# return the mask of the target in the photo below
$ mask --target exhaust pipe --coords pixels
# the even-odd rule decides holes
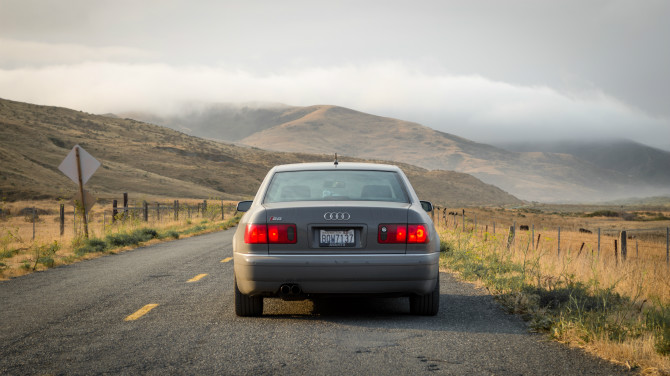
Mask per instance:
[[[284,284],[280,286],[279,291],[281,297],[285,299],[289,299],[297,297],[303,292],[298,284]]]
[[[281,285],[280,289],[280,293],[283,295],[288,295],[290,294],[292,289],[290,285],[286,284],[282,285]]]

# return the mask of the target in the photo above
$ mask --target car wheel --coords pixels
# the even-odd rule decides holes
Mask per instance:
[[[238,288],[236,278],[234,279],[235,299],[235,311],[237,316],[249,317],[250,316],[261,316],[263,311],[263,298],[260,296],[251,296],[241,293]]]
[[[439,288],[439,272],[438,277],[433,291],[427,294],[423,295],[415,295],[410,297],[410,310],[411,314],[417,315],[430,316],[434,316],[438,313],[439,309],[439,301],[440,297]]]

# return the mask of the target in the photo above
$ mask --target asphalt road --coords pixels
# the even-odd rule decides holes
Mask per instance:
[[[505,314],[488,295],[443,273],[441,277],[441,309],[438,317],[417,317],[409,315],[407,299],[346,299],[293,302],[267,299],[263,318],[239,318],[234,315],[231,237],[233,229],[149,247],[57,268],[0,283],[0,375],[45,374],[162,374],[299,375],[588,375],[629,374],[621,368],[545,339],[542,335],[529,333],[524,323],[517,317]]]

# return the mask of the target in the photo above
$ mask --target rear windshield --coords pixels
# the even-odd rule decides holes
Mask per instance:
[[[360,201],[368,201],[409,202],[408,197],[400,177],[396,172],[386,171],[334,170],[327,171],[295,171],[279,172],[274,175],[267,191],[264,202],[269,203],[297,201],[347,200]]]

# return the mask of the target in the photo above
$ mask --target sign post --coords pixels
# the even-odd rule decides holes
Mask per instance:
[[[83,213],[83,220],[85,236],[88,240],[89,235],[88,232],[87,211],[94,203],[95,199],[84,190],[84,185],[99,167],[101,163],[78,145],[75,145],[71,151],[66,157],[60,165],[59,169],[74,182],[78,184],[79,190],[78,196],[74,199],[79,202]]]

